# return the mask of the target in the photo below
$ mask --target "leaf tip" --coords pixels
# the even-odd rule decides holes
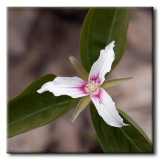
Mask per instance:
[[[69,59],[72,55],[70,54],[68,54]]]
[[[72,117],[73,118],[69,121],[72,123],[74,123],[75,119]]]

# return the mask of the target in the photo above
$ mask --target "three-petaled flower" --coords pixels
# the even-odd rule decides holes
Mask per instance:
[[[112,64],[115,58],[115,54],[113,49],[114,47],[114,41],[111,42],[111,43],[102,50],[100,51],[100,55],[97,61],[92,65],[89,75],[88,80],[87,82],[86,76],[88,73],[83,69],[81,65],[76,62],[73,57],[69,57],[71,61],[75,67],[81,78],[74,76],[76,77],[56,77],[53,81],[45,83],[37,92],[40,93],[47,91],[53,92],[52,93],[56,96],[67,95],[72,97],[73,98],[77,98],[82,97],[78,104],[78,105],[74,113],[72,118],[72,122],[73,122],[81,111],[87,106],[91,99],[94,104],[99,114],[107,124],[108,124],[115,127],[120,127],[128,125],[128,124],[123,123],[123,120],[116,109],[115,104],[112,99],[109,95],[104,89],[105,88],[103,83],[105,80],[105,74],[109,72],[111,69]]]

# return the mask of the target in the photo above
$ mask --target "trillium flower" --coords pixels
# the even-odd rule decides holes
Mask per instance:
[[[91,100],[94,104],[99,114],[107,124],[116,127],[122,127],[128,125],[123,122],[123,118],[120,116],[115,106],[114,102],[110,96],[104,89],[105,89],[110,86],[114,85],[122,81],[124,81],[130,79],[130,78],[119,79],[117,80],[105,81],[105,74],[109,72],[111,69],[112,64],[115,58],[115,54],[113,49],[115,41],[112,41],[109,45],[105,47],[105,49],[100,50],[100,55],[98,59],[93,65],[91,68],[89,75],[73,56],[69,56],[69,58],[74,67],[81,78],[74,76],[76,77],[57,77],[52,81],[46,83],[36,92],[41,93],[42,93],[46,91],[50,91],[51,92],[56,96],[66,95],[71,97],[73,98],[77,98],[82,97],[79,102],[75,111],[72,117],[71,121],[74,122],[77,117],[82,110],[88,105]]]

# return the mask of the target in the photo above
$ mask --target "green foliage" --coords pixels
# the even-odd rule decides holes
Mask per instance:
[[[101,86],[101,88],[107,89],[108,88],[116,85],[122,82],[128,81],[128,80],[132,79],[132,77],[129,77],[125,78],[117,79],[109,80],[105,80]]]
[[[82,97],[78,103],[76,108],[72,116],[71,122],[74,122],[78,116],[87,106],[91,100],[90,95]]]
[[[53,121],[63,115],[67,112],[74,106],[78,103],[78,99],[73,99],[73,101],[70,97],[66,96],[55,97],[52,93],[48,92],[45,92],[41,94],[37,93],[37,90],[45,83],[49,81],[52,81],[55,77],[56,76],[50,74],[45,76],[34,82],[25,89],[20,95],[8,102],[8,137],[11,137],[28,131],[44,125],[49,123]]]
[[[69,54],[69,59],[77,73],[79,77],[83,79],[84,81],[88,81],[89,74],[88,74],[82,66],[76,59],[76,58],[70,55]]]
[[[125,123],[130,124],[130,126],[126,126],[121,128],[114,127],[107,125],[99,115],[94,105],[92,103],[91,108],[91,115],[94,126],[95,127],[98,139],[104,151],[104,152],[115,153],[151,153],[152,151],[152,146],[150,141],[146,135],[140,127],[126,114],[120,110],[118,110],[121,116],[122,117],[123,117]]]
[[[100,50],[105,48],[106,44],[107,45],[114,40],[115,40],[115,49],[114,47],[115,55],[115,59],[112,65],[112,69],[118,64],[123,55],[127,45],[126,35],[127,33],[130,13],[129,9],[125,8],[93,8],[91,9],[90,9],[85,19],[82,30],[80,44],[80,48],[81,60],[82,64],[87,71],[89,72],[92,65],[98,58],[100,53]]]

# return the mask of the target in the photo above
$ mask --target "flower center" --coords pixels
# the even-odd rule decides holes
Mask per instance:
[[[97,89],[97,88],[96,84],[91,83],[91,85],[90,83],[88,89],[92,92],[96,91]]]
[[[93,81],[89,82],[86,86],[86,90],[91,93],[93,94],[98,93],[99,88],[96,82]]]

